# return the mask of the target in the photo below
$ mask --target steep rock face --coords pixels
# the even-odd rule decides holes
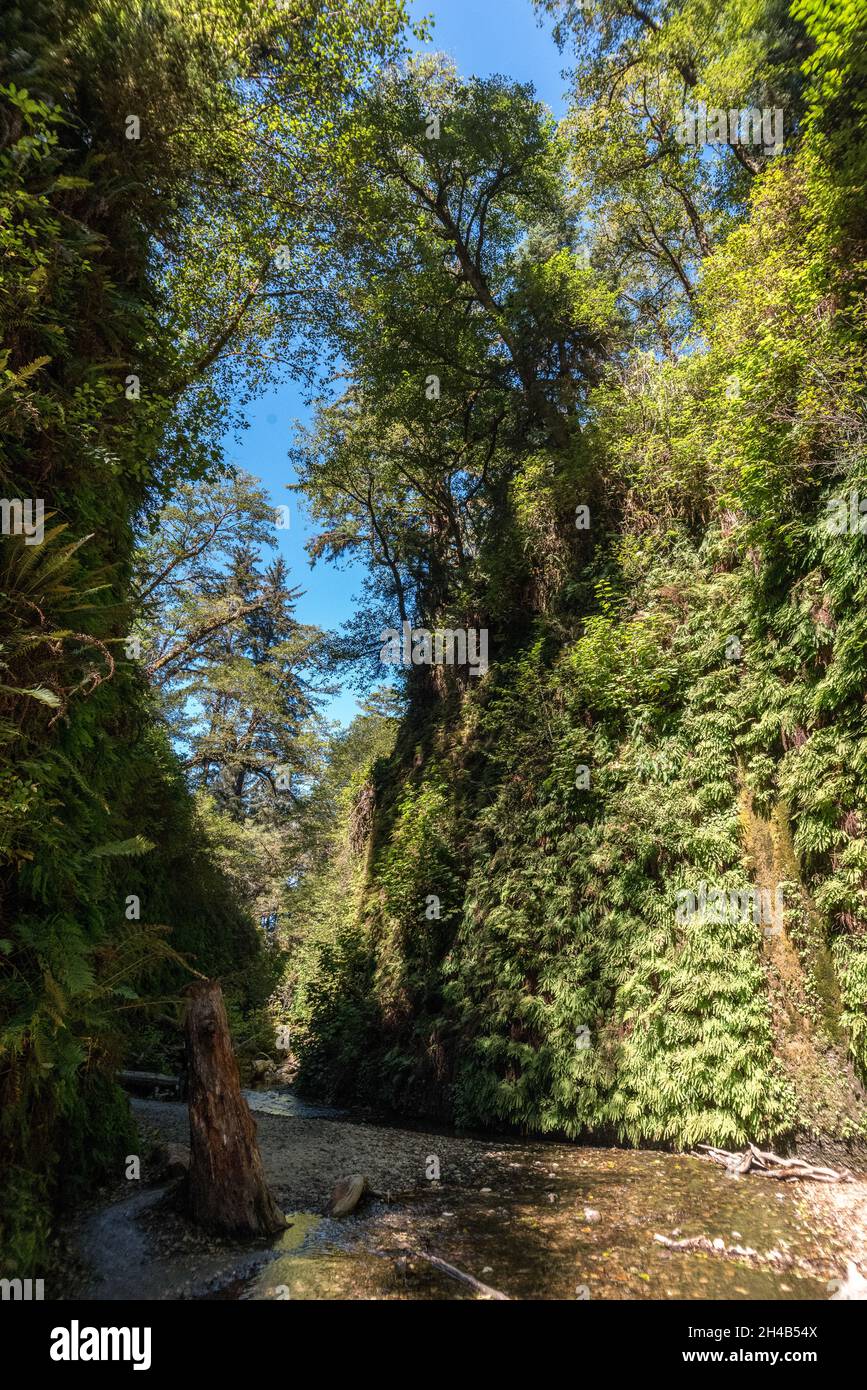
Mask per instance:
[[[377,801],[365,857],[354,856],[355,909],[344,915],[339,951],[328,954],[302,1050],[302,1084],[448,1116],[468,1124],[502,1124],[659,1143],[770,1141],[810,1133],[848,1138],[863,1127],[863,1060],[845,1022],[857,1000],[834,958],[833,933],[816,909],[794,852],[788,809],[779,801],[759,815],[740,749],[754,729],[749,670],[726,659],[726,633],[741,572],[692,576],[692,608],[685,612],[668,584],[647,584],[622,619],[589,621],[582,637],[551,655],[542,642],[502,659],[481,691],[426,721],[420,741],[406,744],[375,775]],[[841,957],[850,962],[860,939],[853,933]]]
[[[867,565],[860,498],[867,496],[863,402],[865,273],[863,109],[848,97],[862,73],[835,21],[797,5],[816,51],[796,75],[804,123],[788,154],[759,170],[702,262],[698,289],[678,325],[691,325],[676,351],[668,331],[617,350],[603,334],[591,374],[579,368],[580,404],[565,438],[544,418],[530,444],[519,422],[483,544],[457,596],[490,626],[491,671],[473,686],[407,677],[411,704],[393,755],[372,770],[375,804],[362,807],[370,837],[344,854],[345,826],[336,827],[333,860],[302,904],[293,1012],[303,1084],[474,1123],[677,1145],[863,1137],[867,1039],[867,731]],[[570,314],[586,293],[577,279]]]
[[[788,902],[774,928],[764,931],[764,959],[772,1012],[774,1050],[796,1096],[798,1141],[809,1144],[812,1135],[847,1138],[865,1130],[865,1094],[852,1057],[852,1042],[843,1023],[844,1005],[831,951],[823,936],[821,916],[804,885],[794,849],[788,807],[778,802],[768,819],[756,815],[747,791],[741,796],[745,854],[755,880],[776,892],[780,885]]]

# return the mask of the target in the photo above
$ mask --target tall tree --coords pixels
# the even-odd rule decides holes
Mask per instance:
[[[689,325],[701,264],[743,213],[754,177],[780,153],[777,137],[790,149],[802,116],[802,61],[810,47],[801,22],[792,16],[787,0],[739,0],[721,5],[712,0],[648,0],[600,0],[584,7],[567,0],[535,0],[537,9],[554,19],[554,38],[573,62],[573,103],[566,124],[571,151],[570,164],[587,225],[589,247],[597,264],[617,267],[622,299],[634,320],[639,341],[672,354]],[[739,117],[751,108],[780,116],[764,128]],[[703,130],[693,119],[702,109],[726,115],[724,132],[712,113]],[[774,140],[764,144],[772,126]]]
[[[332,267],[322,300],[332,350],[354,379],[344,397],[321,408],[314,429],[301,439],[296,455],[299,480],[323,529],[310,548],[314,558],[364,551],[374,567],[364,615],[348,635],[355,655],[372,654],[383,618],[434,625],[441,617],[472,626],[490,615],[498,586],[493,580],[518,556],[503,557],[502,536],[515,501],[509,490],[520,461],[543,448],[552,449],[563,469],[579,474],[585,396],[616,333],[611,291],[582,263],[579,228],[562,185],[564,149],[547,114],[528,88],[498,79],[461,81],[447,61],[423,59],[386,75],[354,115],[350,137],[358,156],[342,190],[347,206],[335,220]]]
[[[230,940],[238,960],[254,948],[203,856],[201,833],[178,783],[176,762],[157,726],[141,671],[124,653],[138,616],[131,580],[134,522],[158,509],[177,482],[200,478],[221,464],[221,440],[239,402],[282,362],[303,372],[286,306],[305,303],[324,198],[343,159],[333,119],[403,47],[404,8],[400,0],[282,0],[253,5],[244,0],[38,0],[4,6],[0,15],[0,171],[3,331],[0,482],[6,499],[45,507],[45,534],[35,544],[3,534],[0,711],[3,860],[0,869],[0,1174],[4,1244],[29,1275],[38,1265],[60,1170],[68,1187],[117,1162],[126,1140],[122,1105],[110,1080],[124,1043],[118,1011],[129,1006],[130,972],[159,953],[167,924],[186,947],[221,969]],[[140,900],[142,919],[123,915],[127,898]],[[149,874],[136,867],[141,854],[152,856]]]

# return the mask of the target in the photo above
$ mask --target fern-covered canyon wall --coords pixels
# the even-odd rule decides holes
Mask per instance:
[[[490,501],[497,541],[483,530],[471,574],[442,601],[425,569],[427,626],[476,621],[490,628],[491,670],[483,680],[432,686],[424,665],[408,672],[409,710],[390,758],[376,762],[362,793],[373,806],[368,839],[352,853],[345,815],[315,901],[301,904],[315,948],[297,957],[293,1012],[302,1083],[314,1090],[479,1125],[673,1146],[863,1139],[867,981],[865,921],[865,539],[849,505],[864,495],[864,142],[859,88],[864,56],[843,59],[855,9],[794,5],[777,47],[776,92],[792,132],[786,154],[734,172],[727,215],[683,257],[690,295],[670,285],[639,316],[644,340],[625,347],[617,297],[640,255],[642,175],[623,174],[613,211],[583,204],[590,266],[535,227],[539,255],[529,270],[475,223],[466,233],[470,264],[455,269],[474,304],[463,329],[443,286],[440,316],[456,315],[448,353],[430,322],[403,345],[405,375],[442,372],[442,402],[460,390],[479,432],[513,457]],[[705,216],[671,147],[659,60],[675,51],[677,100],[696,103],[724,82],[704,6],[681,7],[694,24],[694,49],[675,23],[645,32],[603,6],[601,50],[583,65],[585,107],[570,130],[586,178],[609,177],[586,129],[613,139],[643,79],[657,132],[635,121],[607,157],[625,164],[648,141],[654,213],[674,245],[665,188],[678,191],[688,224]],[[538,145],[510,125],[465,159],[463,147],[420,151],[414,172],[382,161],[444,242],[472,198],[505,219],[541,215],[523,204],[539,171]],[[498,377],[468,385],[453,345],[483,320],[514,367],[510,402]],[[628,50],[640,70],[620,83],[618,112],[585,101],[595,79]],[[402,301],[433,290],[386,264],[380,296],[406,332]],[[381,352],[364,341],[358,359],[404,422],[412,409],[379,377]],[[441,123],[455,135],[471,101],[465,89]],[[571,342],[557,313],[571,293],[582,309],[570,316]],[[460,468],[474,444],[470,428],[454,451]],[[622,235],[626,264],[612,265],[612,241]],[[728,21],[744,24],[745,6],[727,7]],[[508,410],[525,411],[510,440]]]

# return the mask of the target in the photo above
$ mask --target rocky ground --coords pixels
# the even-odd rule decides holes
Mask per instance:
[[[841,1289],[861,1297],[859,1281],[867,1272],[867,1186],[862,1178],[842,1186],[731,1176],[707,1161],[683,1155],[447,1134],[375,1123],[300,1102],[287,1093],[249,1093],[267,1178],[290,1224],[278,1239],[251,1245],[209,1237],[191,1226],[180,1207],[177,1182],[166,1181],[154,1147],[188,1142],[187,1112],[184,1104],[160,1101],[133,1102],[143,1137],[143,1175],[81,1213],[65,1232],[66,1266],[61,1295],[97,1298],[417,1299],[485,1296],[425,1258],[431,1256],[514,1298],[594,1299],[641,1298],[826,1299]],[[353,1214],[338,1221],[329,1215],[331,1193],[338,1180],[355,1173],[366,1176],[371,1193]],[[675,1249],[656,1241],[657,1234],[672,1242],[701,1236],[706,1248]]]

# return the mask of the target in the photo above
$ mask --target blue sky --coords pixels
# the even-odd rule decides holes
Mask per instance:
[[[262,480],[275,505],[290,505],[290,529],[279,531],[279,549],[290,565],[292,581],[305,589],[297,610],[300,621],[335,630],[351,615],[364,571],[359,566],[338,568],[321,562],[311,569],[303,546],[314,531],[305,515],[301,497],[286,490],[295,477],[287,456],[295,421],[309,419],[300,391],[286,384],[264,396],[248,408],[249,427],[239,440],[227,440],[227,454],[237,465]],[[485,76],[497,73],[535,84],[538,95],[549,104],[556,115],[563,115],[562,59],[550,37],[550,27],[538,28],[531,0],[410,0],[409,10],[414,19],[432,13],[434,20],[433,37],[425,50],[449,52],[463,73]],[[328,716],[346,725],[356,712],[356,697],[348,690],[332,699],[327,709]]]

